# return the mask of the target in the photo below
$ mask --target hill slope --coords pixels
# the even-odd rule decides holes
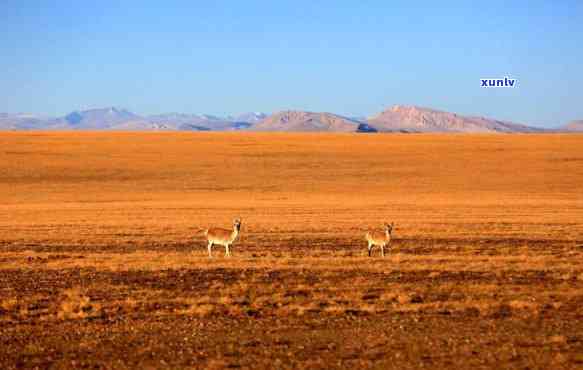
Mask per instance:
[[[463,116],[453,113],[413,106],[404,106],[396,105],[368,119],[369,124],[381,131],[395,131],[402,130],[412,132],[524,132],[538,132],[543,130],[524,125],[480,117]]]
[[[271,116],[264,119],[258,123],[251,127],[253,131],[275,131],[298,132],[355,132],[361,122],[330,113],[321,113],[302,111],[289,110],[276,113]]]

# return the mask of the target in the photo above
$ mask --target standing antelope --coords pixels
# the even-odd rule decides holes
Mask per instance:
[[[391,234],[394,227],[394,223],[392,221],[391,224],[385,224],[385,232],[377,231],[370,231],[365,234],[365,238],[368,243],[368,254],[370,258],[372,251],[374,246],[380,246],[381,252],[382,257],[384,257],[384,249],[391,241]]]
[[[209,257],[213,257],[211,252],[213,244],[221,245],[225,246],[225,256],[231,256],[230,247],[239,235],[240,230],[241,226],[241,220],[236,218],[233,222],[233,229],[231,230],[219,228],[210,228],[207,230],[205,232],[208,244],[208,249]]]

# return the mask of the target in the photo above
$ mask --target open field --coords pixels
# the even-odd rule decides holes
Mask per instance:
[[[415,135],[179,133],[4,133],[0,133],[0,361],[2,368],[32,367],[179,368],[500,368],[583,368],[583,135]],[[211,226],[229,227],[234,217],[242,217],[242,239],[233,246],[233,258],[224,258],[224,248],[215,246],[213,259],[208,259],[202,229]],[[393,248],[387,258],[368,258],[363,234],[370,228],[380,228],[383,221],[395,221]]]

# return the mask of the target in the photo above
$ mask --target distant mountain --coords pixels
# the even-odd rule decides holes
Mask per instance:
[[[150,123],[158,126],[165,127],[172,130],[195,130],[199,131],[218,130],[228,130],[233,129],[233,125],[230,121],[215,116],[207,115],[186,114],[178,113],[169,113],[167,114],[163,114],[148,116],[147,119]]]
[[[367,121],[367,117],[363,116],[352,116],[348,118],[354,121],[360,122],[362,123],[366,123]]]
[[[0,113],[0,130],[28,130],[51,129],[58,128],[63,125],[58,119],[54,118],[23,113],[12,114],[6,113]]]
[[[253,125],[251,129],[255,131],[275,131],[298,132],[355,132],[361,122],[330,113],[320,113],[291,110],[276,113]]]
[[[562,127],[562,130],[566,131],[575,132],[583,132],[583,120],[577,120],[569,122],[567,125],[566,125]]]
[[[368,119],[369,124],[380,131],[430,132],[465,132],[472,133],[501,132],[505,133],[520,132],[540,132],[544,130],[519,124],[480,117],[464,116],[453,113],[413,106],[404,106],[396,105]]]
[[[244,122],[252,124],[258,123],[268,117],[268,115],[264,113],[260,112],[247,112],[249,113],[244,113],[239,115],[226,117],[228,120],[234,122]]]
[[[509,133],[564,132],[583,132],[583,120],[573,121],[566,125],[555,129],[542,129],[519,124],[482,117],[468,116],[422,107],[396,105],[368,119],[361,117],[347,117],[331,113],[311,112],[295,110],[288,110],[269,115],[259,112],[252,112],[226,117],[201,114],[170,113],[146,116],[138,115],[123,108],[111,107],[74,111],[62,117],[52,117],[23,113],[0,113],[0,130],[117,130],[140,131],[237,131],[242,130],[255,131],[308,132],[430,132]]]
[[[126,110],[121,108],[111,107],[103,108],[80,111],[75,111],[70,113],[61,119],[69,128],[74,129],[96,130],[115,129],[117,125],[124,124],[134,123],[139,126],[145,126],[146,122],[144,118]]]
[[[267,116],[262,113],[252,113],[230,118],[225,118],[209,115],[202,115],[175,113],[162,114],[143,117],[122,108],[112,107],[74,111],[62,117],[46,117],[27,114],[18,114],[0,113],[0,130],[52,130],[56,129],[65,130],[126,130],[130,131],[163,130],[206,131],[212,130],[217,131],[242,130],[248,128],[256,121]]]
[[[148,121],[159,124],[163,124],[176,130],[207,130],[220,131],[243,130],[248,128],[258,121],[268,116],[263,113],[247,113],[237,116],[230,116],[225,118],[209,115],[181,114],[182,113],[170,113],[168,114],[155,115],[147,117]]]

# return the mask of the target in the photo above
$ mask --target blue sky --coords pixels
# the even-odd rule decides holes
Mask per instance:
[[[283,109],[300,109],[333,112],[346,115],[368,116],[394,104],[419,105],[466,114],[474,114],[542,126],[559,125],[573,119],[583,119],[583,1],[477,1],[303,1],[102,1],[96,2],[4,0],[0,7],[0,112],[26,112],[61,115],[72,110],[115,105],[143,114],[176,112],[224,115],[250,111],[272,112]],[[507,76],[518,79],[518,87],[513,89],[485,89],[480,87],[480,78]]]

